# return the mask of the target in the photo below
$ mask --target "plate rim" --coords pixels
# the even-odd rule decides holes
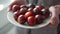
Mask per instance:
[[[14,15],[13,14],[12,12],[8,12],[7,15],[8,22],[9,20],[10,22],[11,23],[19,27],[30,29],[33,29],[42,28],[42,26],[44,27],[48,25],[50,22],[49,20],[49,23],[47,23],[43,25],[40,26],[41,25],[35,26],[27,26],[17,23],[18,22],[14,20],[15,23],[13,23],[13,22],[9,17],[10,14]],[[50,18],[50,17],[49,16],[49,18]]]

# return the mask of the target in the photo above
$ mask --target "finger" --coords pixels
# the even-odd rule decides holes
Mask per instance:
[[[53,6],[52,5],[49,9],[50,12],[54,12],[55,11],[55,7]]]
[[[54,16],[58,15],[58,12],[56,8],[54,7],[56,6],[51,6],[49,9],[49,10],[52,14],[52,16]]]
[[[11,3],[8,7],[8,11],[11,11],[12,9],[12,5],[13,7],[14,3]]]
[[[54,16],[54,18],[52,18],[52,21],[51,23],[54,27],[57,23],[57,20]]]
[[[52,20],[50,24],[48,24],[48,27],[54,27],[58,25],[58,21],[56,17],[52,18]]]
[[[15,6],[16,2],[16,1],[12,2],[8,7],[8,11],[11,11],[14,4]]]
[[[53,19],[52,17],[53,23],[54,25],[58,25],[59,23],[59,18],[58,17],[54,17]]]
[[[48,27],[54,27],[54,19],[51,19],[51,21],[48,25]]]
[[[59,17],[57,18],[55,18],[55,24],[58,25],[59,23]]]
[[[51,22],[46,26],[49,27],[53,27],[53,24],[52,26]]]
[[[49,22],[48,27],[55,27],[57,25],[50,23]]]

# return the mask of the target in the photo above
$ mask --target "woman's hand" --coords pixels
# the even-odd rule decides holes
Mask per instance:
[[[57,6],[51,6],[49,9],[52,14],[51,19],[51,21],[49,25],[47,26],[50,27],[54,27],[58,25],[59,23],[59,17],[60,9],[60,5],[55,5]]]
[[[16,0],[12,2],[11,2],[8,7],[8,10],[11,11],[12,10],[12,6],[15,5],[27,4],[26,3],[26,1],[22,0]]]

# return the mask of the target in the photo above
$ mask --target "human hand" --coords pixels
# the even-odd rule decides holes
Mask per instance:
[[[24,0],[16,0],[12,2],[11,2],[8,7],[8,11],[11,11],[12,10],[12,6],[15,5],[27,4],[26,3]]]
[[[59,13],[60,9],[60,5],[55,5],[57,6],[51,6],[49,9],[52,14],[51,19],[51,21],[49,25],[47,26],[50,27],[54,27],[58,25],[59,23],[59,16],[58,16],[60,12]]]

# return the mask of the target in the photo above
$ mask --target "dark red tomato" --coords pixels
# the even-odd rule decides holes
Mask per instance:
[[[13,5],[12,10],[14,12],[20,9],[20,6],[18,5]]]
[[[35,14],[42,14],[42,11],[41,11],[36,8],[34,8],[33,11]]]
[[[48,9],[42,9],[43,14],[45,17],[46,18],[50,16],[50,13]]]
[[[20,14],[20,13],[21,12],[17,11],[15,12],[14,12],[13,16],[16,21],[17,19]]]
[[[20,24],[24,24],[25,23],[25,19],[24,15],[20,15],[17,20]]]
[[[39,24],[43,22],[43,18],[41,14],[39,14],[35,16],[37,23]]]
[[[36,25],[36,20],[34,16],[30,16],[29,18],[28,16],[28,23],[31,27],[32,26]]]
[[[42,5],[38,5],[34,8],[37,8],[40,12],[44,7]]]
[[[25,17],[26,19],[30,16],[34,16],[34,13],[31,11],[25,13]]]
[[[21,14],[25,14],[27,12],[27,8],[21,8],[20,11]]]

